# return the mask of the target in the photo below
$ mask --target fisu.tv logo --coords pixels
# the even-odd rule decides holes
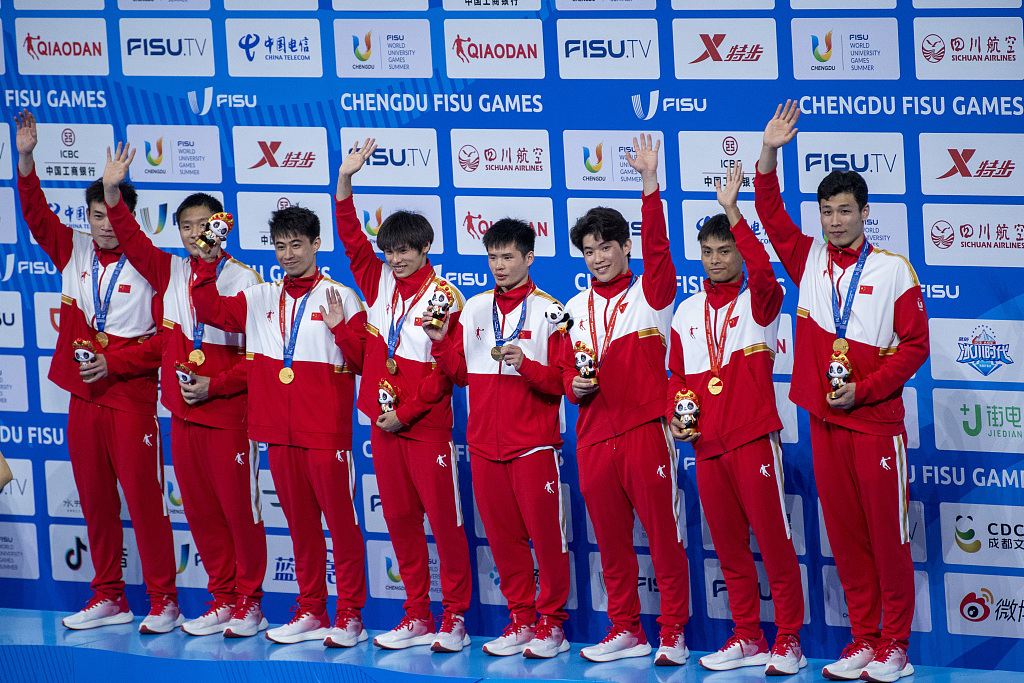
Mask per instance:
[[[218,94],[214,97],[213,86],[204,89],[202,102],[200,102],[197,91],[189,91],[187,97],[191,111],[196,115],[205,116],[214,104],[219,108],[223,106],[231,108],[252,108],[257,106],[257,97],[240,94]]]

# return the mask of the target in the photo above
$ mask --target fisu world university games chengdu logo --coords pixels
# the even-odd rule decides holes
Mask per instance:
[[[980,325],[972,331],[971,336],[962,336],[959,340],[959,355],[956,362],[971,366],[984,376],[988,376],[1003,365],[1008,365],[1014,363],[1009,354],[1010,344],[1001,344],[997,342],[994,331],[986,325]]]

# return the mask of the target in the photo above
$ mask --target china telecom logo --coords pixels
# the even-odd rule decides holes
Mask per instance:
[[[1008,365],[1014,363],[1008,354],[1010,344],[998,344],[992,329],[985,325],[979,325],[969,337],[960,337],[959,344],[960,352],[956,362],[969,365],[984,376],[988,376],[1003,365]]]
[[[981,545],[980,539],[975,538],[976,534],[972,526],[966,522],[973,523],[973,516],[967,516],[957,515],[954,528],[956,545],[963,551],[969,553],[979,552]],[[967,527],[962,529],[961,527]]]
[[[815,35],[811,35],[812,47],[812,52],[815,59],[819,62],[827,62],[830,60],[832,53],[832,31],[829,31],[824,37],[824,52],[820,51],[819,38]]]
[[[601,171],[603,163],[603,156],[602,154],[603,142],[596,145],[595,152],[596,160],[592,164],[592,159],[589,147],[583,147],[583,157],[585,167],[589,173],[595,174]]]
[[[371,45],[371,39],[372,31],[368,31],[365,35],[363,40],[365,48],[363,52],[360,51],[359,40],[358,36],[352,35],[354,57],[361,62],[365,62],[370,58],[372,50]]]

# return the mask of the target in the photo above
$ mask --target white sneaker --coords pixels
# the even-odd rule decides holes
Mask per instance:
[[[466,632],[463,615],[445,610],[442,616],[442,624],[431,644],[431,651],[438,653],[454,653],[460,651],[471,644],[471,640]]]
[[[363,626],[360,615],[356,610],[339,610],[333,626],[328,634],[324,639],[324,646],[330,648],[350,648],[361,642],[368,640],[368,635]]]
[[[116,599],[94,596],[82,610],[63,619],[62,623],[66,628],[74,630],[84,630],[109,625],[130,623],[135,618],[129,608],[126,598],[123,594]]]
[[[389,631],[376,636],[373,641],[374,645],[383,649],[398,650],[421,645],[430,645],[434,642],[435,630],[432,617],[420,619],[406,615],[396,627]]]
[[[865,667],[860,677],[863,680],[878,683],[892,683],[900,678],[914,674],[914,667],[909,663],[906,650],[894,640],[886,643],[876,651],[874,657]]]
[[[869,642],[863,639],[857,638],[845,647],[839,660],[831,664],[826,665],[822,670],[822,676],[827,679],[834,680],[854,680],[859,679],[864,669],[874,658],[875,650]]]
[[[651,647],[642,628],[638,627],[636,632],[625,629],[616,629],[614,625],[609,628],[608,634],[604,640],[597,644],[583,648],[580,652],[581,657],[593,662],[608,662],[631,657],[643,657],[651,654]]]
[[[546,659],[553,658],[558,654],[570,650],[570,643],[565,639],[563,630],[560,624],[545,617],[542,617],[534,634],[534,638],[527,644],[523,653],[525,658],[536,659]]]
[[[765,668],[765,675],[792,675],[798,673],[800,669],[806,667],[807,662],[797,637],[792,635],[781,635],[776,638],[770,652],[770,658]]]
[[[321,640],[326,637],[330,629],[330,623],[326,611],[319,615],[303,611],[297,611],[295,617],[289,622],[279,627],[269,629],[266,633],[266,638],[274,642],[282,644],[290,644],[313,640]]]
[[[215,600],[207,604],[211,606],[206,613],[194,619],[186,621],[181,625],[181,629],[188,635],[197,636],[204,636],[223,632],[232,615],[233,607],[231,603]]]
[[[670,626],[663,626],[660,635],[660,646],[656,654],[655,665],[660,666],[677,666],[685,664],[689,656],[689,652],[684,640],[683,625],[677,624]]]
[[[750,666],[764,666],[769,662],[770,656],[768,645],[762,633],[757,641],[747,640],[735,634],[727,640],[724,646],[717,651],[700,658],[699,663],[705,668],[716,671],[730,670]]]
[[[499,637],[484,644],[481,650],[486,654],[494,656],[508,656],[523,653],[526,649],[527,645],[534,639],[536,624],[529,624],[519,621],[514,615],[511,622]]]
[[[177,603],[176,597],[168,595],[151,596],[151,611],[143,620],[139,628],[139,634],[157,634],[168,633],[183,624],[185,619],[181,613]]]
[[[231,617],[224,630],[224,638],[239,638],[255,636],[261,631],[266,630],[269,624],[262,611],[260,601],[245,597],[241,597],[237,602],[232,612]]]

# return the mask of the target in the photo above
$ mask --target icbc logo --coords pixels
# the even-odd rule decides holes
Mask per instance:
[[[281,197],[277,202],[277,209],[282,210],[290,207],[292,202],[286,197]]]
[[[62,131],[61,138],[64,145],[70,147],[75,143],[75,135],[73,129],[67,128]]]
[[[973,592],[967,594],[962,601],[960,605],[960,612],[963,617],[969,621],[977,623],[983,621],[989,616],[990,612],[989,604],[993,603],[994,599],[990,590],[986,589],[981,589],[981,596]]]
[[[738,151],[738,141],[733,136],[724,137],[722,144],[722,151],[728,156],[734,156]]]

